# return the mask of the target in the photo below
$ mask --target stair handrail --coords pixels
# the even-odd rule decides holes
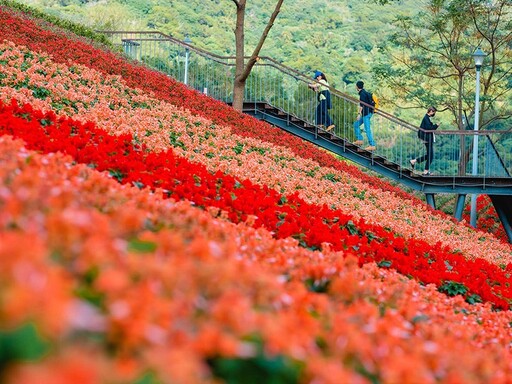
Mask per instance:
[[[166,34],[156,31],[98,31],[96,32],[107,34],[155,34],[161,36],[164,40],[169,40],[175,43],[199,54],[214,59],[218,59],[215,61],[222,62],[228,66],[235,66],[235,63],[224,63],[225,60],[235,60],[237,56],[224,56],[216,54],[194,46],[190,44]],[[290,74],[298,80],[305,83],[317,82],[309,76],[295,69],[285,65],[274,59],[268,56],[258,56],[259,60],[255,65],[262,66],[270,66],[282,72]],[[379,114],[411,129],[419,129],[419,127],[412,124],[380,109],[374,112]],[[345,100],[356,104],[360,103],[359,99],[342,92],[335,88],[329,86],[329,88],[332,93]],[[145,39],[135,38],[136,39],[128,38],[127,40],[141,40],[154,41],[159,40],[149,38]],[[249,59],[251,56],[244,56],[244,59]]]
[[[213,53],[197,47],[174,37],[158,31],[97,31],[109,35],[128,35],[132,34],[143,35],[152,35],[149,37],[138,37],[121,39],[124,41],[169,41],[208,59],[229,67],[235,67],[236,56],[225,56]],[[292,77],[298,81],[306,84],[318,82],[310,76],[283,64],[273,58],[266,56],[259,56],[256,66],[266,66],[274,68],[281,73]],[[396,124],[413,132],[424,131],[423,129],[379,108],[374,113],[381,116],[390,122]],[[467,130],[452,129],[454,130],[448,130],[436,131],[436,135],[450,135],[461,136],[476,135],[481,136],[486,134],[492,142],[488,135],[493,134],[503,135],[504,131],[500,130],[481,130],[468,132]],[[371,107],[371,105],[362,102],[357,98],[341,91],[333,87],[329,87],[330,92],[338,98],[355,105],[362,104]],[[501,163],[504,164],[498,152],[496,151]],[[249,55],[243,58],[248,59]]]

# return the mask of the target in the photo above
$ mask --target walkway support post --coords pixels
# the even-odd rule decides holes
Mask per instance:
[[[485,53],[478,47],[473,55],[475,63],[476,71],[476,83],[475,102],[474,125],[474,130],[475,134],[473,140],[473,151],[472,172],[473,176],[478,174],[478,136],[476,133],[479,129],[479,118],[480,110],[479,112],[480,77],[480,71],[483,61],[485,57]],[[477,195],[472,193],[471,200],[470,225],[476,229],[476,218],[477,214],[476,209],[476,203]]]
[[[431,193],[426,193],[425,196],[426,196],[426,200],[427,204],[433,208],[434,209],[436,209],[435,198],[435,194]]]
[[[461,221],[465,203],[466,195],[467,194],[458,194],[457,196],[455,208],[454,212],[454,216],[456,220]]]

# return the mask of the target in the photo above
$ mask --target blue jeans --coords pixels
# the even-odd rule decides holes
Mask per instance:
[[[354,122],[354,129],[357,141],[358,140],[363,140],[363,138],[360,127],[363,123],[364,124],[365,132],[368,139],[369,145],[374,146],[375,146],[375,141],[374,141],[371,129],[371,120],[370,120],[374,113],[370,113],[365,116],[361,117],[361,118]]]

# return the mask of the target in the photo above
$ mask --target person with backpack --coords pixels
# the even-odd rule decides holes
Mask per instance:
[[[419,128],[421,128],[418,132],[418,138],[424,142],[426,149],[426,154],[418,158],[414,158],[409,161],[413,170],[416,164],[426,161],[426,164],[422,175],[431,175],[430,168],[433,160],[434,154],[433,144],[435,141],[435,136],[434,132],[439,126],[439,124],[435,124],[431,121],[431,117],[435,116],[437,109],[432,106],[428,108],[427,112],[423,118]]]
[[[335,128],[335,126],[328,112],[332,107],[331,95],[329,89],[329,83],[328,83],[325,75],[320,71],[316,71],[313,78],[318,82],[308,84],[308,87],[316,92],[317,92],[317,96],[318,104],[316,110],[316,117],[315,115],[316,125],[322,129],[324,129],[328,132]]]
[[[373,138],[371,127],[371,119],[373,115],[375,107],[372,94],[364,89],[364,81],[356,81],[356,89],[359,94],[360,105],[359,106],[359,111],[357,119],[354,123],[354,128],[356,139],[357,139],[353,144],[360,146],[363,144],[363,138],[360,127],[363,123],[369,145],[364,149],[368,151],[373,151],[376,149],[375,142]]]

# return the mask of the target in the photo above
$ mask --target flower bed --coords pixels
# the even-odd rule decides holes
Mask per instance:
[[[134,145],[133,137],[127,134],[112,136],[90,124],[83,124],[64,118],[58,119],[53,112],[41,113],[26,105],[20,108],[14,103],[10,106],[0,105],[0,132],[22,138],[30,149],[36,149],[48,153],[60,151],[70,155],[76,160],[100,171],[107,171],[120,182],[138,186],[162,189],[165,195],[179,199],[185,198],[204,208],[214,207],[226,212],[229,220],[236,223],[253,219],[256,227],[263,227],[275,233],[278,238],[294,237],[305,247],[320,249],[323,243],[329,243],[334,250],[356,249],[360,264],[372,261],[418,279],[425,283],[434,283],[451,294],[453,285],[464,290],[461,294],[471,301],[483,300],[492,302],[497,308],[508,309],[512,300],[511,279],[512,262],[502,268],[481,259],[468,261],[460,254],[454,254],[438,243],[433,246],[419,240],[398,238],[381,227],[369,224],[361,219],[357,220],[341,211],[307,203],[296,194],[283,196],[271,189],[255,185],[247,180],[239,180],[219,172],[211,174],[203,166],[175,156],[170,150],[157,153],[147,151],[144,145]]]
[[[234,135],[227,127],[213,125],[211,121],[191,116],[188,112],[148,96],[141,90],[128,88],[119,76],[105,76],[95,71],[79,65],[56,65],[45,54],[36,54],[11,44],[3,46],[6,65],[2,66],[5,77],[1,89],[4,100],[13,97],[22,102],[27,102],[43,110],[54,110],[60,114],[66,114],[82,121],[93,121],[113,133],[125,133],[135,135],[137,141],[145,144],[153,150],[160,151],[173,146],[176,153],[206,165],[211,172],[220,170],[287,194],[294,194],[297,190],[299,195],[309,203],[324,204],[360,219],[388,228],[405,237],[414,237],[428,242],[439,241],[457,251],[462,251],[468,259],[483,258],[498,265],[509,264],[512,253],[509,245],[495,241],[491,236],[485,236],[440,215],[433,215],[431,209],[413,200],[405,201],[394,194],[370,187],[349,173],[320,166],[314,162],[295,157],[293,152],[264,142]]]
[[[504,228],[501,224],[500,220],[492,202],[488,195],[479,195],[477,198],[477,204],[476,208],[478,213],[476,227],[488,233],[492,233],[497,238],[506,243],[508,242],[508,238]],[[463,219],[470,223],[470,205],[468,204],[465,208],[463,214]]]
[[[6,383],[179,383],[260,382],[337,384],[346,382],[415,383],[453,382],[472,383],[506,383],[512,375],[512,312],[509,308],[511,269],[506,245],[468,230],[410,199],[400,202],[405,193],[368,187],[371,178],[359,181],[351,166],[340,171],[326,166],[343,164],[309,146],[301,159],[296,141],[288,148],[257,139],[258,132],[236,135],[233,131],[260,127],[253,120],[225,110],[225,106],[207,99],[189,99],[194,114],[161,100],[166,97],[136,89],[137,68],[107,53],[99,52],[46,24],[44,31],[31,22],[0,8],[0,31],[17,42],[0,46],[0,97],[9,103],[0,103],[0,324],[0,379]],[[17,46],[31,27],[33,51]],[[177,85],[169,100],[196,96]],[[39,51],[45,38],[59,65]],[[91,69],[67,60],[73,50]],[[151,84],[161,76],[139,68]],[[387,213],[391,227],[378,221]],[[206,109],[219,111],[209,119]],[[471,246],[454,253],[459,244]],[[422,233],[407,230],[417,226]],[[9,135],[24,139],[16,142]]]
[[[368,175],[357,168],[335,158],[317,147],[266,123],[239,112],[221,102],[194,91],[164,74],[132,62],[128,62],[124,57],[92,45],[86,40],[72,35],[69,31],[61,30],[36,18],[32,18],[25,14],[16,13],[9,9],[0,7],[0,36],[19,45],[28,47],[35,52],[48,52],[56,62],[65,63],[71,62],[81,64],[105,74],[121,76],[130,88],[138,88],[174,105],[188,109],[195,115],[205,117],[214,123],[226,126],[239,136],[260,139],[282,147],[286,146],[298,157],[313,160],[324,167],[332,167],[350,173],[364,182],[407,199],[411,199],[419,201],[399,188],[392,186],[382,179]]]
[[[172,202],[148,191],[122,185],[85,165],[74,165],[71,158],[55,154],[41,155],[24,149],[5,135],[0,138],[0,282],[0,343],[6,360],[0,373],[5,383],[62,382],[98,383],[145,382],[201,383],[262,378],[286,383],[395,382],[504,382],[512,373],[512,361],[509,349],[511,312],[491,312],[489,305],[469,305],[459,298],[449,298],[435,291],[434,285],[422,286],[390,270],[385,270],[372,263],[359,268],[351,255],[327,250],[321,253],[301,248],[293,238],[274,240],[269,232],[213,218],[186,202]],[[13,349],[15,345],[32,345],[31,349]]]

